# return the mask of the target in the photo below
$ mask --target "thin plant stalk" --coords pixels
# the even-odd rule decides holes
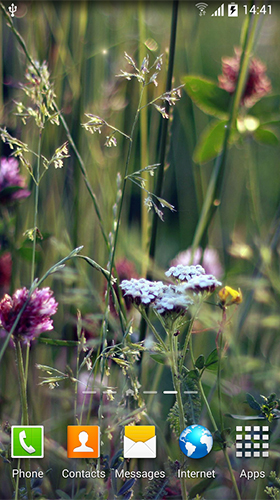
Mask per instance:
[[[237,484],[232,467],[229,457],[228,452],[226,447],[223,448],[224,457],[225,457],[230,474],[233,486],[236,494],[236,498],[239,500],[242,500]]]
[[[223,449],[224,456],[225,458],[235,492],[237,500],[242,500],[240,494],[234,474],[231,463],[229,458],[227,449],[226,444],[224,444]],[[204,390],[201,379],[201,376],[199,379],[199,387],[201,394],[203,400],[205,405],[214,429],[214,431],[218,431],[219,430],[215,420],[209,404],[206,396]],[[190,353],[193,365],[194,367],[195,365],[195,358],[193,352],[192,342],[192,338],[191,338],[189,343]],[[219,403],[219,409],[221,408],[220,401]]]
[[[130,160],[133,142],[134,133],[136,125],[138,121],[140,110],[142,100],[145,87],[144,84],[141,88],[137,110],[135,115],[131,130],[130,137],[126,161],[125,165],[125,169],[122,188],[122,192],[120,200],[119,208],[116,227],[115,235],[112,247],[112,254],[109,271],[111,280],[114,263],[114,260],[117,242],[121,216],[124,199],[126,185]]]
[[[179,1],[173,1],[172,12],[171,28],[169,52],[169,57],[167,78],[166,87],[166,92],[170,91],[172,87],[172,82],[175,52],[177,26],[178,12],[178,7]],[[168,120],[163,120],[162,124],[159,157],[159,167],[157,171],[157,180],[156,184],[155,195],[161,197],[164,178],[164,172],[166,152],[168,131]],[[155,256],[158,217],[154,212],[153,216],[149,256],[152,261]],[[165,111],[168,115],[169,107],[169,103],[167,102],[165,106]]]
[[[215,199],[220,199],[223,182],[223,177],[229,145],[230,136],[235,124],[243,92],[246,82],[247,74],[252,50],[255,38],[258,20],[258,16],[251,16],[253,19],[251,29],[250,28],[249,17],[247,21],[247,27],[243,49],[240,62],[240,69],[235,93],[232,102],[230,110],[228,123],[226,128],[222,152],[217,158],[210,179],[207,191],[198,224],[195,233],[192,245],[192,257],[208,227],[215,212],[216,207],[213,203]]]
[[[59,115],[61,122],[66,133],[67,138],[74,152],[86,186],[92,200],[102,234],[107,249],[109,249],[109,244],[100,210],[98,205],[97,198],[90,184],[86,168],[82,158],[79,152],[71,134],[68,126],[56,102],[54,102],[54,106],[55,110]],[[41,76],[39,71],[32,58],[26,46],[25,42],[18,31],[15,28],[11,18],[7,12],[5,7],[0,1],[0,6],[2,10],[8,25],[12,31],[24,52],[27,59],[34,69],[34,70],[39,77]]]
[[[197,316],[202,303],[202,301],[198,306],[196,311],[194,315],[192,317],[189,323],[188,328],[185,339],[182,351],[180,365],[180,371],[182,371],[183,366],[185,359],[187,351],[191,338],[193,326],[195,320]]]
[[[218,428],[212,412],[209,404],[205,394],[201,379],[201,377],[199,377],[199,381],[198,383],[201,393],[202,397],[206,407],[211,421],[214,429],[216,431],[218,431]],[[195,366],[195,359],[193,351],[193,347],[192,338],[191,336],[189,344],[190,354],[193,366]]]
[[[109,265],[109,280],[107,286],[106,298],[105,303],[105,311],[104,318],[102,324],[101,330],[102,338],[102,342],[98,355],[106,345],[106,336],[108,320],[108,312],[110,293],[110,285],[113,271],[115,254],[116,250],[121,217],[125,193],[130,160],[133,142],[134,133],[135,129],[139,116],[140,111],[139,110],[141,104],[144,91],[146,85],[142,85],[140,92],[139,100],[136,113],[134,119],[131,130],[130,138],[126,160],[125,165],[125,171],[124,173],[120,199],[117,219],[116,222],[116,227],[112,244],[111,245],[111,253]],[[103,377],[104,371],[104,367],[102,367],[101,379]]]
[[[80,345],[77,346],[76,365],[76,378],[74,394],[74,424],[75,426],[78,422],[77,411],[77,405],[78,387],[79,369],[80,348]]]
[[[31,275],[31,286],[34,281],[35,277],[36,253],[37,230],[38,218],[39,191],[40,173],[41,148],[42,142],[42,130],[40,127],[39,131],[39,135],[37,156],[37,160],[35,190],[34,216],[33,239],[32,252]],[[30,343],[29,341],[26,349],[25,372],[25,387],[27,391],[28,370],[29,366]]]
[[[44,282],[47,277],[53,273],[58,269],[64,266],[65,262],[66,262],[72,258],[77,257],[77,253],[84,247],[78,247],[72,251],[69,255],[62,259],[57,263],[50,268],[48,270],[43,276],[43,277],[39,279],[35,279],[31,286],[26,302],[23,305],[16,318],[10,331],[7,335],[3,345],[0,352],[0,363],[4,355],[6,349],[14,333],[22,315],[29,302],[30,298],[32,294],[35,290],[37,288]],[[102,268],[96,264],[95,268],[100,271],[108,278],[107,272]],[[82,258],[86,259],[84,256]]]
[[[223,308],[222,320],[220,328],[217,335],[217,339],[216,344],[217,342],[218,361],[217,382],[218,395],[219,409],[220,424],[220,428],[223,429],[224,425],[223,424],[222,400],[221,378],[221,374],[222,366],[221,367],[222,360],[222,356],[223,336],[223,332],[226,322],[226,310],[227,309]]]
[[[160,336],[150,320],[145,310],[142,310],[141,313],[144,319],[147,323],[147,324],[151,329],[159,344],[163,349],[165,353],[166,351],[167,353],[167,347],[165,343]]]
[[[101,352],[101,382],[103,379],[105,366],[102,353],[103,353],[107,346],[107,330],[109,310],[110,290],[110,286],[114,265],[114,261],[118,237],[119,230],[122,211],[126,187],[127,179],[132,148],[135,128],[139,118],[140,109],[144,91],[146,85],[142,85],[140,92],[137,109],[131,129],[130,138],[126,160],[120,199],[116,223],[116,227],[113,238],[113,241],[110,247],[109,274],[109,280],[107,286],[105,304],[105,311],[101,329],[101,335],[102,339],[97,356],[98,360]],[[100,394],[99,417],[101,417],[102,411],[102,394]],[[90,415],[90,407],[88,413],[88,420]],[[101,418],[99,418],[99,419],[101,423]]]
[[[140,147],[141,169],[150,164],[149,163],[148,138],[148,117],[147,102],[148,100],[146,92],[143,96],[143,100],[142,111],[139,118],[140,126]],[[142,253],[142,266],[141,273],[144,277],[147,273],[148,259],[147,253],[149,240],[149,216],[144,203],[146,196],[145,192],[142,188],[141,193],[142,204],[141,221],[141,231]],[[139,2],[138,13],[139,11],[139,35],[140,39],[139,48],[139,66],[140,68],[145,56],[145,47],[144,43],[146,39],[145,18],[145,2]],[[142,176],[146,182],[147,190],[150,191],[150,176],[148,172],[143,172]]]
[[[39,133],[38,148],[37,165],[36,172],[35,193],[34,216],[33,242],[32,251],[31,277],[31,285],[34,281],[35,275],[35,270],[36,248],[37,234],[38,214],[39,192],[40,167],[41,152],[42,136],[42,130],[40,127]]]
[[[11,473],[12,482],[13,480],[13,485],[15,489],[15,500],[18,500],[19,486],[19,474],[17,474],[16,481],[15,483],[13,477]],[[17,469],[20,470],[20,466],[21,460],[19,457],[17,465]]]
[[[25,364],[25,389],[27,390],[28,371],[29,365],[30,346],[30,343],[29,340],[26,347]]]
[[[263,236],[262,226],[263,216],[262,212],[260,194],[259,189],[259,185],[256,174],[255,167],[255,161],[252,145],[251,147],[251,142],[248,138],[246,141],[246,156],[245,156],[248,174],[249,189],[248,190],[251,212],[251,217],[257,232],[262,241],[264,234]]]
[[[26,381],[24,369],[23,358],[22,353],[21,344],[19,339],[15,339],[16,355],[16,363],[18,375],[19,383],[20,395],[22,414],[22,425],[29,426],[28,406],[26,390]],[[26,478],[26,486],[28,499],[32,499],[31,486],[31,482],[30,478]],[[25,461],[27,466],[26,469],[30,471],[30,460],[28,457]],[[17,489],[15,493],[15,497],[18,498],[18,482],[17,484]]]
[[[169,51],[169,56],[167,76],[166,87],[166,92],[170,91],[172,87],[172,82],[175,52],[177,26],[178,12],[178,0],[174,0],[172,6],[172,14],[171,27]],[[161,197],[164,178],[164,170],[166,153],[168,129],[168,120],[163,120],[160,132],[161,136],[160,140],[159,161],[159,167],[157,171],[157,179],[155,191],[155,196]],[[155,256],[158,215],[154,212],[152,222],[151,235],[149,251],[149,260],[153,260]],[[143,317],[140,323],[140,341],[145,340],[146,330],[146,323]],[[165,110],[168,115],[169,105],[167,101],[165,105]],[[147,276],[150,280],[152,277],[150,271]],[[141,363],[142,356],[140,360]]]
[[[170,358],[170,362],[172,375],[173,385],[176,392],[176,399],[179,411],[180,431],[181,433],[185,428],[185,420],[183,403],[181,393],[181,386],[179,378],[178,367],[178,343],[177,336],[174,335],[175,331],[170,331],[168,336],[169,338]],[[188,498],[186,487],[185,479],[181,477],[180,481],[181,485],[181,489],[182,499],[187,500]]]
[[[260,494],[262,483],[262,481],[258,481],[257,488],[254,500],[261,500],[259,496]],[[266,459],[265,458],[262,462],[262,464],[260,468],[260,470],[265,470],[266,463]],[[273,498],[277,499],[275,498],[279,495],[277,493],[276,496]]]
[[[21,316],[25,309],[28,303],[28,299],[23,305],[22,309],[20,310],[10,331],[6,337],[5,341],[0,352],[0,363],[2,358],[9,343],[12,336],[21,317]]]

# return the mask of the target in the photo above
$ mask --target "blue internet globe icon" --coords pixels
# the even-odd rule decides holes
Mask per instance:
[[[213,438],[209,430],[203,426],[195,424],[197,425],[192,425],[183,430],[180,436],[179,441],[180,449],[187,457],[195,459],[199,459],[204,457],[209,454],[213,446]]]

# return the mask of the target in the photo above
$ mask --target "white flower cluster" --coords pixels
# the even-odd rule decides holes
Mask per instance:
[[[123,280],[120,286],[124,292],[124,296],[128,297],[137,305],[143,304],[143,305],[147,306],[154,302],[156,298],[160,296],[164,286],[161,281],[155,282],[147,280],[143,278],[139,279],[134,279],[129,280]]]
[[[186,283],[183,284],[184,288],[186,291],[192,289],[195,293],[204,292],[204,291],[209,292],[213,292],[217,287],[222,285],[222,283],[217,280],[213,275],[199,275],[201,276],[196,276],[191,279]]]
[[[128,297],[135,305],[151,306],[158,313],[163,316],[169,313],[174,313],[178,315],[183,315],[190,305],[194,303],[188,294],[190,292],[194,293],[213,292],[221,283],[211,274],[205,274],[204,268],[200,265],[193,265],[189,266],[179,265],[171,267],[165,274],[169,277],[171,276],[178,280],[177,284],[165,284],[161,281],[150,281],[143,278],[139,279],[123,280],[119,287],[123,290],[124,296]]]
[[[191,298],[185,294],[183,290],[176,286],[169,285],[164,287],[161,296],[156,299],[153,307],[159,314],[163,315],[169,312],[184,313],[188,308],[188,306],[194,304]]]
[[[151,305],[159,314],[163,315],[168,312],[184,313],[187,309],[189,305],[193,304],[192,299],[188,296],[183,288],[179,285],[164,285],[162,281],[154,282],[142,278],[138,280],[137,279],[125,280],[120,284],[125,296],[129,297],[135,305],[142,305],[147,306]]]
[[[181,281],[188,281],[194,277],[206,274],[204,268],[200,265],[189,265],[191,266],[185,265],[180,264],[176,266],[172,266],[165,274],[169,277],[173,276],[175,278]]]
[[[187,266],[181,265],[173,266],[165,273],[169,278],[171,276],[184,283],[182,285],[185,291],[192,290],[196,293],[203,292],[213,292],[217,287],[223,284],[217,280],[214,275],[210,274],[205,274],[205,269],[200,265],[195,265]]]

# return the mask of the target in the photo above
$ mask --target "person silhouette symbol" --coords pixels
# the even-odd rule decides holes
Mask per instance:
[[[86,445],[87,442],[89,438],[88,433],[85,431],[81,431],[78,437],[81,444],[81,445],[73,449],[75,450],[72,451],[77,452],[91,452],[95,451],[90,447]]]

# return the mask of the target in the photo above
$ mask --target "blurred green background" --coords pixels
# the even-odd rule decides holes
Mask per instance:
[[[14,22],[34,60],[47,61],[59,107],[64,115],[74,140],[85,163],[90,181],[97,198],[107,235],[112,230],[117,173],[123,174],[128,141],[119,136],[117,148],[105,148],[105,133],[92,135],[80,126],[87,121],[84,112],[98,115],[129,135],[137,105],[139,88],[137,81],[126,81],[115,76],[128,66],[123,56],[125,50],[140,65],[147,52],[152,60],[163,52],[164,60],[158,88],[148,87],[148,100],[165,91],[172,4],[167,2],[19,2]],[[258,395],[279,391],[279,322],[279,249],[278,234],[280,194],[279,158],[280,148],[258,144],[249,136],[230,149],[227,159],[221,202],[203,243],[217,250],[224,270],[223,283],[243,290],[244,302],[234,314],[227,333],[229,345],[227,364],[223,369],[225,410],[234,413],[251,413],[244,403],[246,390]],[[198,165],[192,159],[195,146],[210,118],[197,108],[183,90],[181,99],[172,111],[163,193],[163,197],[175,206],[176,212],[165,211],[165,221],[158,224],[156,263],[160,275],[179,251],[187,249],[192,243],[214,162]],[[106,268],[108,255],[94,209],[73,152],[70,147],[70,156],[59,171],[51,168],[40,184],[38,225],[45,238],[38,245],[36,276],[40,276],[53,264],[77,246],[84,245],[84,253]],[[217,81],[223,56],[233,56],[235,47],[239,47],[245,15],[240,2],[238,18],[210,17],[220,2],[209,2],[205,16],[200,16],[194,2],[180,2],[179,9],[174,70],[174,87],[181,84],[183,76],[191,73]],[[59,466],[67,459],[54,440],[65,446],[65,422],[72,423],[72,383],[66,382],[53,391],[40,387],[35,362],[63,368],[68,364],[75,369],[75,354],[69,349],[49,347],[38,344],[32,347],[29,392],[32,421],[45,424],[54,441],[48,445]],[[80,262],[48,280],[60,305],[54,320],[55,337],[76,340],[75,316],[77,307],[96,322],[91,337],[99,336],[99,318],[104,309],[104,279],[95,271]],[[24,127],[15,114],[14,101],[27,102],[18,82],[24,82],[26,59],[13,34],[0,17],[1,71],[3,82],[0,97],[1,125],[36,151],[39,134],[32,121]],[[148,233],[152,212],[147,217],[140,190],[128,183],[116,254],[117,259],[125,257],[134,263],[140,276],[147,251],[147,235],[143,234],[143,219]],[[266,64],[274,95],[280,93],[279,41],[280,6],[272,1],[272,15],[260,16],[253,53]],[[30,244],[22,233],[33,226],[34,187],[29,177],[32,196],[12,211],[15,220],[12,291],[18,287],[30,285]],[[150,106],[136,131],[129,173],[157,162],[161,116]],[[17,423],[20,412],[12,348],[0,368],[0,420]],[[162,447],[176,460],[177,443],[172,438],[165,419],[173,400],[158,398],[147,401],[151,422],[156,421],[162,433]],[[204,307],[199,327],[211,330],[195,335],[194,354],[209,353],[215,346],[215,333],[220,316],[219,308]],[[44,132],[42,152],[47,158],[67,139],[63,127],[48,124]],[[142,387],[146,389],[156,364],[148,356],[143,359]],[[127,386],[118,369],[107,384]],[[63,488],[58,474],[52,476],[47,491]],[[206,372],[204,381],[208,393],[215,384],[214,375]],[[224,489],[205,493],[205,498],[224,498]],[[157,386],[162,390],[168,384],[166,366]],[[9,148],[1,143],[2,157],[10,154]],[[111,338],[120,339],[117,327]],[[275,108],[272,113],[280,119],[280,110]],[[276,239],[272,250],[269,245],[274,234]],[[0,464],[0,477],[4,478],[4,466]],[[110,454],[110,443],[106,440],[106,453]],[[5,499],[10,491],[8,486],[2,494]],[[276,432],[274,442],[277,449],[278,436]],[[209,465],[206,458],[201,464]]]

